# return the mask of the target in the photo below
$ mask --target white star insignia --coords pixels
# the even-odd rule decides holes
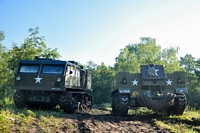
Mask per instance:
[[[158,76],[157,71],[159,71],[159,69],[156,69],[155,71],[155,75]]]
[[[135,78],[133,82],[132,80],[133,86],[136,85],[137,85],[138,81],[137,82]]]
[[[172,85],[172,81],[169,79],[166,81],[167,85]]]
[[[39,77],[39,74],[36,79],[35,77],[36,82],[34,83],[41,83],[40,80],[43,79]]]
[[[160,70],[159,69],[155,69],[155,67],[150,67],[152,68],[148,68],[147,72],[148,70],[148,75],[153,76],[158,76],[158,73],[156,73]]]

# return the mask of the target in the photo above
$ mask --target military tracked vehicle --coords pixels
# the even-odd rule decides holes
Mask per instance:
[[[51,109],[55,108],[58,104],[66,113],[74,113],[75,110],[87,110],[92,108],[92,96],[89,95],[86,90],[91,90],[91,83],[92,81],[90,72],[86,70],[83,70],[83,67],[78,65],[78,63],[74,61],[65,61],[49,59],[40,58],[36,58],[36,60],[23,60],[19,61],[18,68],[15,75],[15,80],[13,88],[17,91],[14,94],[14,102],[17,108],[22,108],[26,107],[31,108],[37,108],[39,107]]]
[[[185,73],[182,71],[176,71],[173,73],[166,74],[163,65],[157,65],[152,64],[148,65],[140,65],[140,73],[118,72],[113,78],[111,82],[111,94],[112,100],[111,104],[112,108],[112,115],[126,116],[129,109],[136,109],[140,107],[146,107],[156,112],[162,112],[162,114],[182,115],[187,104],[187,100],[185,94],[188,93],[187,89],[185,85]]]

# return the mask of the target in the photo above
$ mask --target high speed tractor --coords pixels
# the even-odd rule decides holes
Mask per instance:
[[[19,61],[19,64],[15,76],[15,80],[13,88],[16,90],[14,94],[14,102],[17,108],[25,108],[23,107],[34,108],[42,107],[52,109],[59,105],[61,109],[63,109],[67,113],[74,113],[75,110],[88,110],[92,108],[92,97],[85,90],[91,90],[91,84],[92,80],[90,71],[84,70],[82,66],[79,66],[77,62],[73,61],[67,61],[39,58],[38,57],[34,60],[23,60]]]
[[[112,102],[111,100],[112,112],[113,115],[126,116],[129,109],[136,109],[140,107],[146,107],[156,112],[161,112],[165,114],[182,115],[185,109],[187,104],[186,93],[188,93],[187,89],[185,85],[185,72],[181,71],[176,71],[172,73],[165,73],[163,65],[147,64],[140,66],[140,73],[118,72],[113,78],[111,82],[111,94]]]

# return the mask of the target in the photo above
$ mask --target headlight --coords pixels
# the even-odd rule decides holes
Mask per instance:
[[[177,80],[178,83],[182,83],[182,79],[179,77]]]
[[[57,77],[56,81],[59,82],[63,81],[62,80],[61,77]]]
[[[16,79],[18,81],[22,80],[21,79],[21,76],[16,76],[15,80]]]
[[[127,82],[126,78],[123,78],[122,81],[123,84],[126,84]]]

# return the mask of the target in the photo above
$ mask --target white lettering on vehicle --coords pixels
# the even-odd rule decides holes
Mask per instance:
[[[52,88],[52,90],[60,90],[60,88]]]

